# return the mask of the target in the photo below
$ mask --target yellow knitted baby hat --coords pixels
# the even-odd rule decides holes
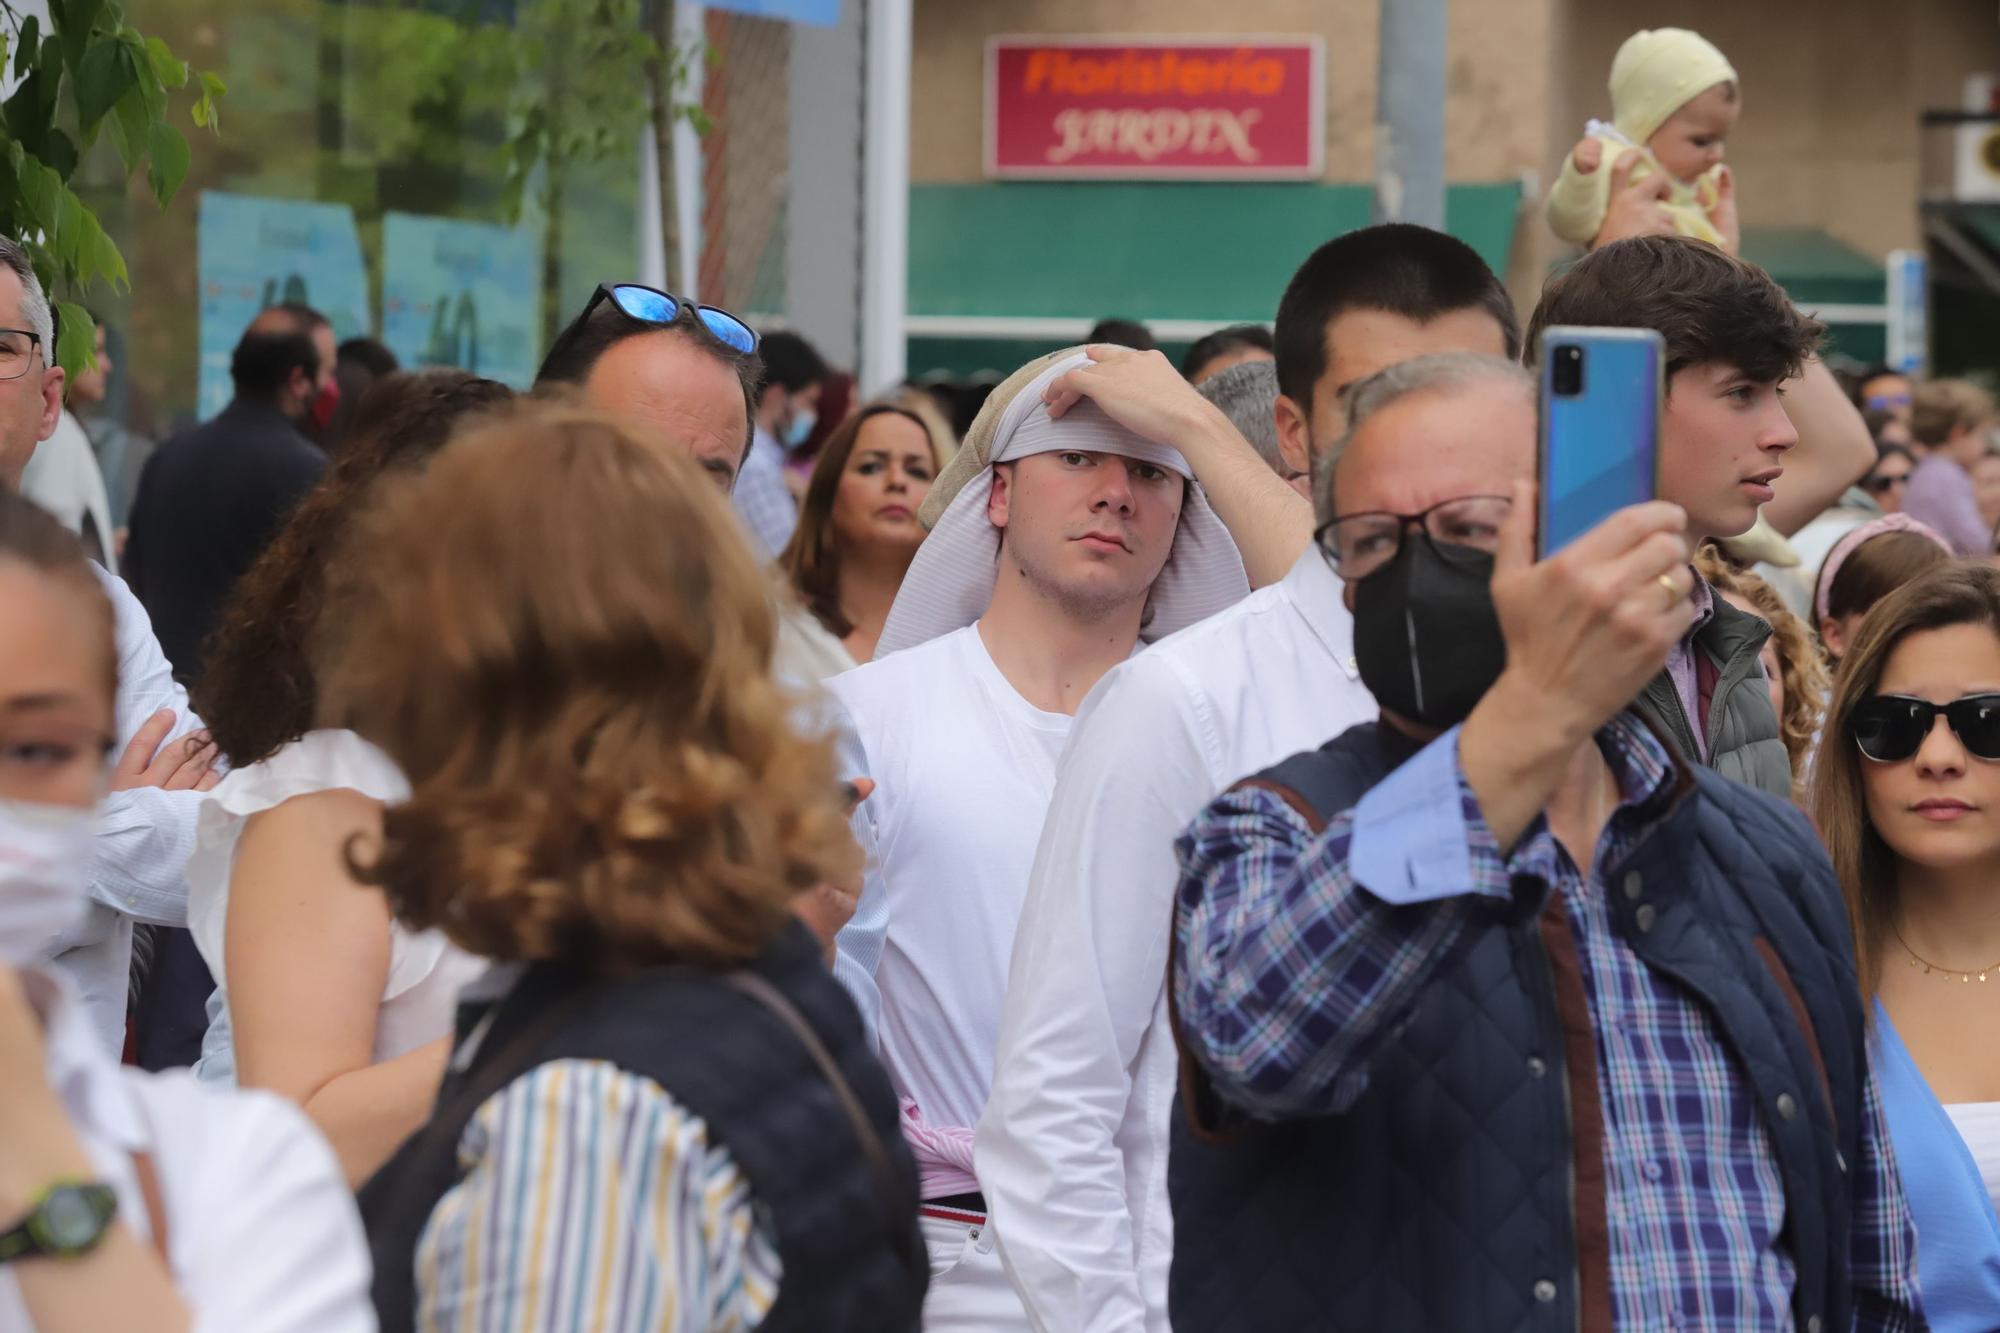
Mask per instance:
[[[1609,83],[1615,127],[1634,144],[1644,144],[1680,107],[1717,83],[1738,81],[1738,75],[1725,56],[1710,42],[1691,30],[1671,28],[1638,31],[1625,41],[1614,58]]]

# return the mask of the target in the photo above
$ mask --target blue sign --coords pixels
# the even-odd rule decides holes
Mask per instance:
[[[836,26],[840,23],[841,0],[709,0],[704,8],[726,10],[746,15],[828,27]]]
[[[540,360],[541,269],[539,239],[529,230],[388,211],[383,218],[383,341],[406,367],[449,365],[523,389],[530,388]]]
[[[231,355],[245,328],[262,309],[283,302],[306,303],[326,315],[338,340],[371,332],[367,277],[352,210],[346,205],[271,199],[206,191],[201,193],[198,224],[199,340],[200,361],[197,415],[204,420],[220,411],[234,394],[229,374]]]
[[[1924,374],[1928,361],[1928,261],[1925,251],[1901,249],[1889,252],[1887,263],[1887,323],[1886,358],[1889,365],[1904,375]]]

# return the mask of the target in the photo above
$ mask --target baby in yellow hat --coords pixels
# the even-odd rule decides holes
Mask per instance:
[[[1567,159],[1546,206],[1552,228],[1562,238],[1587,247],[1596,237],[1607,213],[1613,167],[1624,153],[1640,150],[1631,168],[1631,180],[1662,172],[1673,182],[1661,201],[1677,233],[1720,245],[1734,245],[1718,221],[1730,187],[1722,162],[1724,143],[1740,111],[1738,75],[1725,56],[1709,41],[1687,29],[1665,28],[1635,32],[1619,49],[1611,69],[1612,122],[1590,121],[1585,136]]]

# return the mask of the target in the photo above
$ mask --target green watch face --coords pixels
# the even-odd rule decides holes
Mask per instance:
[[[116,1199],[112,1190],[102,1185],[60,1185],[46,1194],[29,1225],[35,1238],[45,1251],[58,1255],[71,1255],[84,1252],[94,1246],[115,1213]]]

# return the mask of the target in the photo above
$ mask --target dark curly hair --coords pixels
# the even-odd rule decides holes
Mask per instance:
[[[208,642],[194,703],[230,766],[243,767],[265,758],[312,728],[318,690],[307,652],[324,600],[324,570],[350,520],[380,476],[394,470],[414,470],[429,459],[468,415],[497,408],[514,399],[513,390],[495,381],[451,369],[384,376],[364,395],[353,418],[351,444],[299,506],[283,530],[239,582]]]
[[[756,956],[789,920],[794,895],[820,882],[843,882],[860,870],[829,743],[794,729],[795,700],[770,675],[776,633],[767,580],[729,505],[680,447],[575,408],[534,404],[458,436],[421,476],[369,508],[329,573],[322,667],[322,724],[350,728],[386,750],[411,782],[411,799],[386,810],[380,850],[350,847],[349,866],[360,881],[382,887],[398,920],[416,929],[438,928],[467,951],[494,961],[561,960],[601,977],[676,961],[721,968]]]

